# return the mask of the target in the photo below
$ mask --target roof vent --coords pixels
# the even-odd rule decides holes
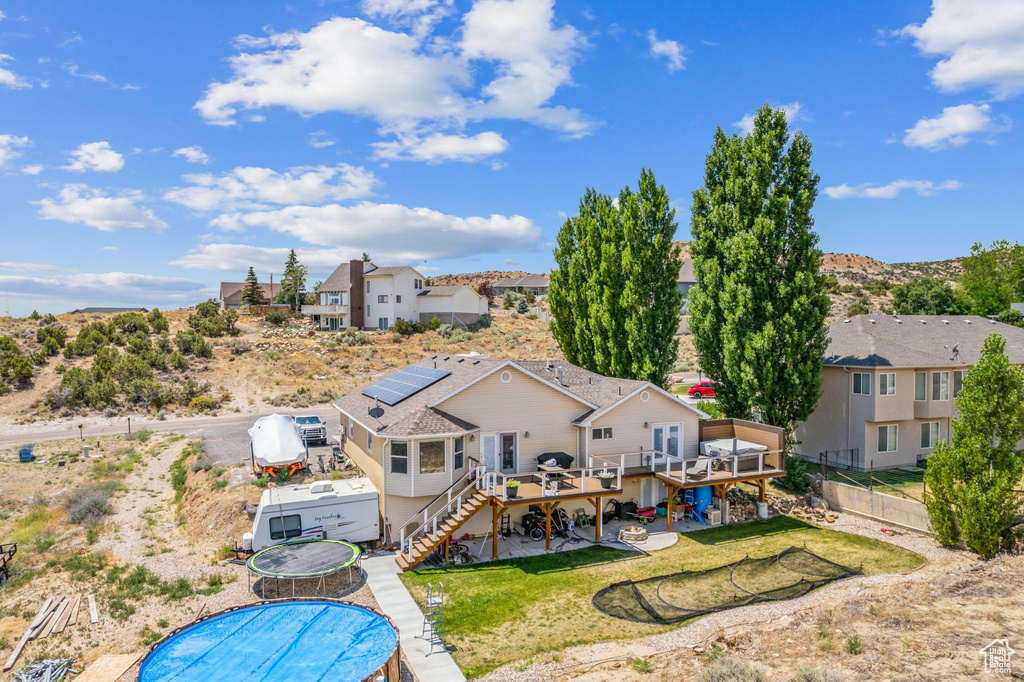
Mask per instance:
[[[471,364],[476,365],[480,363],[480,360],[476,360]]]
[[[898,318],[895,318],[895,322],[898,324],[902,324],[902,320]]]
[[[877,322],[876,321],[875,319],[870,319],[869,317],[869,323],[873,325]]]
[[[970,319],[965,319],[964,322],[969,325],[973,323],[972,322]]]
[[[919,321],[922,325],[926,325],[927,323],[927,321],[923,319],[919,320]]]
[[[551,360],[550,359],[545,361],[545,367],[546,371],[551,371],[552,367],[553,369],[553,364]]]
[[[848,318],[846,319],[844,319],[843,322],[844,324],[848,324],[852,321]]]
[[[942,322],[945,325],[949,325],[949,320],[943,319]]]
[[[562,372],[562,368],[559,366],[556,370],[556,378],[558,385],[562,386],[563,384]]]
[[[462,363],[464,360],[464,358],[459,358],[461,359],[457,360],[457,363]]]

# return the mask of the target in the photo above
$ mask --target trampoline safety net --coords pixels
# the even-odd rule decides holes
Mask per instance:
[[[860,571],[827,560],[803,548],[790,547],[777,555],[755,559],[746,557],[738,562],[702,571],[687,571],[635,581],[629,580],[612,584],[598,591],[592,599],[593,605],[602,612],[619,619],[652,624],[673,624],[718,611],[764,602],[790,599],[801,596],[833,581],[860,574]]]

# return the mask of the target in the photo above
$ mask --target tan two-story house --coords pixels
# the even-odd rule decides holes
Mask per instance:
[[[766,479],[783,474],[782,429],[738,420],[700,421],[706,414],[650,382],[606,377],[561,361],[498,360],[479,356],[434,355],[337,400],[346,453],[379,490],[385,540],[400,546],[399,565],[408,569],[453,532],[485,535],[505,513],[516,523],[531,505],[550,512],[568,500],[600,517],[610,498],[633,501],[639,506],[652,506],[688,488],[709,487],[720,501],[731,483],[753,481],[763,490]],[[705,441],[718,444],[710,451]]]
[[[1006,352],[1013,363],[1024,364],[1024,329],[976,316],[909,316],[859,315],[832,323],[829,328],[830,342],[824,361],[821,396],[813,415],[795,430],[796,453],[817,462],[827,450],[830,464],[861,469],[918,465],[932,453],[937,442],[950,439],[950,423],[955,414],[955,400],[971,366],[977,362],[986,336],[996,331],[1007,339]]]

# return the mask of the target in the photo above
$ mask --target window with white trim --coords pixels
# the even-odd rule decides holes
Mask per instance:
[[[859,373],[855,372],[853,375],[853,394],[862,395],[871,395],[871,373]]]
[[[445,471],[445,443],[443,440],[419,441],[419,474],[440,473]]]
[[[373,440],[373,435],[372,431],[367,430],[367,452],[372,454]]]
[[[464,464],[465,448],[465,439],[462,435],[454,439],[453,466],[456,470],[463,468]]]
[[[592,428],[592,440],[605,440],[613,438],[613,427],[605,427],[601,428]]]
[[[354,421],[351,419],[349,419],[348,428],[348,435],[350,439],[354,437]]]
[[[925,422],[921,424],[921,448],[926,449],[934,448],[939,436],[939,421],[933,421],[931,422]]]
[[[895,395],[895,373],[882,373],[878,375],[879,377],[879,395]]]
[[[892,425],[878,426],[878,436],[877,451],[881,453],[884,452],[893,452],[897,451],[898,427],[894,424]]]
[[[396,474],[408,474],[408,443],[405,441],[392,441],[390,444],[390,459],[391,473]]]
[[[932,401],[944,401],[949,399],[949,382],[950,376],[948,371],[932,372]]]
[[[963,383],[968,373],[968,370],[955,370],[953,373],[953,398],[957,397],[963,387]]]
[[[917,371],[915,374],[915,401],[927,401],[927,372],[921,371]]]
[[[370,282],[368,279],[366,282],[366,293],[370,293]]]
[[[396,295],[396,303],[399,304],[402,302],[401,295]]]
[[[377,302],[380,304],[384,304],[388,303],[388,295],[378,295],[377,298]]]
[[[289,515],[281,517],[270,517],[270,538],[273,540],[285,540],[302,535],[301,522],[301,515]]]

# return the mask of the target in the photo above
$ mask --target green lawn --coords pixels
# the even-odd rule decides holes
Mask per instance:
[[[654,634],[671,628],[623,621],[602,614],[590,604],[594,593],[611,583],[627,579],[640,579],[679,571],[713,568],[748,556],[761,557],[775,554],[790,546],[802,546],[825,558],[872,574],[908,571],[926,562],[919,555],[870,538],[818,528],[791,517],[777,517],[767,521],[757,521],[683,534],[673,547],[648,554],[596,547],[520,559],[406,573],[400,577],[422,607],[427,582],[443,581],[446,591],[446,628],[455,659],[469,677],[476,677],[507,663],[581,643]]]

